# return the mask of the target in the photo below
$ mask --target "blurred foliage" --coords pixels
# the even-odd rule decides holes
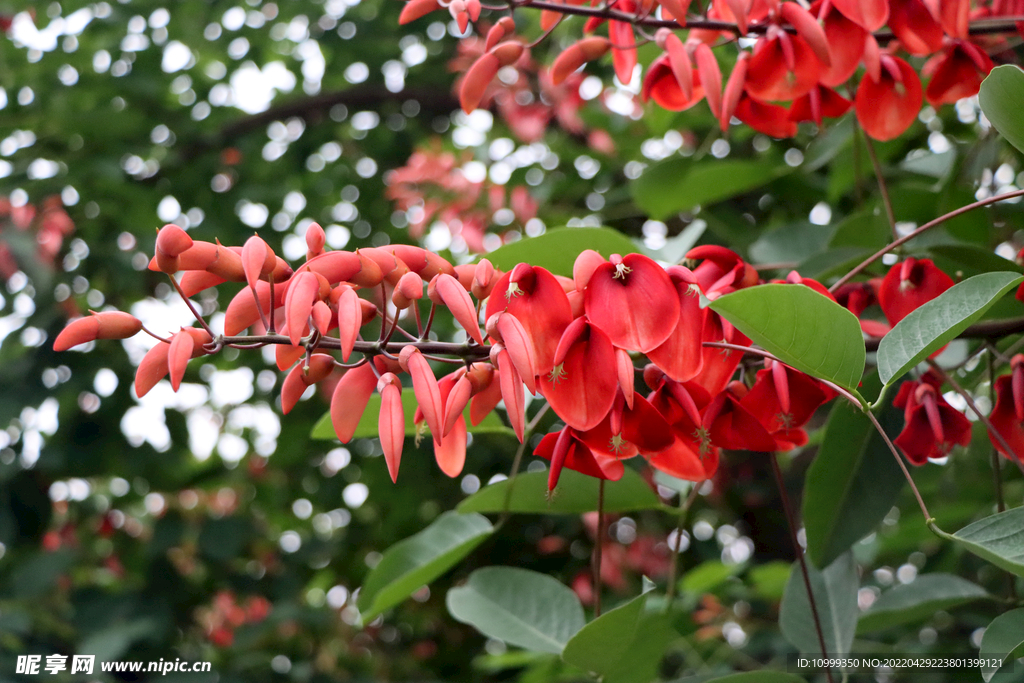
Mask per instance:
[[[197,238],[239,245],[255,231],[291,260],[301,259],[310,219],[324,225],[332,249],[410,241],[410,215],[385,199],[387,177],[418,149],[452,150],[470,176],[527,189],[539,205],[536,223],[511,224],[496,215],[491,230],[510,242],[548,226],[611,227],[666,261],[677,261],[695,240],[729,245],[773,277],[793,269],[829,281],[887,242],[890,233],[862,137],[848,119],[780,143],[739,126],[722,138],[708,113],[646,109],[625,89],[612,87],[580,104],[586,129],[608,131],[614,149],[552,123],[540,140],[521,140],[500,115],[458,113],[448,63],[458,51],[453,27],[439,13],[399,29],[400,3],[382,0],[33,2],[1,1],[0,14],[15,21],[0,41],[0,194],[10,201],[0,220],[0,242],[15,261],[0,294],[0,612],[0,678],[11,678],[18,654],[95,654],[99,660],[212,660],[217,676],[170,674],[161,681],[496,680],[545,681],[587,679],[587,674],[550,655],[512,650],[448,616],[444,594],[479,568],[504,564],[550,575],[588,601],[594,519],[577,515],[513,514],[449,573],[362,627],[354,593],[390,546],[416,533],[510,467],[516,444],[504,433],[474,435],[464,477],[450,481],[435,468],[427,451],[408,452],[398,484],[391,485],[375,439],[360,439],[348,448],[309,437],[325,403],[315,395],[282,418],[276,396],[280,377],[270,355],[229,352],[193,363],[178,395],[161,386],[139,402],[129,387],[143,348],[136,341],[56,355],[48,344],[72,315],[109,305],[133,311],[163,331],[188,322],[188,313],[159,275],[145,269],[157,226],[176,221]],[[610,517],[603,578],[606,603],[631,605],[633,662],[602,662],[607,680],[663,679],[775,666],[797,651],[779,630],[780,603],[793,556],[778,493],[761,454],[730,453],[713,485],[701,494],[680,535],[673,515],[654,508]],[[859,568],[846,582],[862,611],[893,585],[938,572],[969,579],[987,599],[940,602],[896,624],[878,609],[851,645],[853,652],[976,654],[983,628],[1019,593],[1020,581],[929,533],[905,488],[882,519],[845,559]],[[906,136],[875,146],[900,225],[907,228],[1018,182],[1022,158],[981,122],[975,100],[936,112],[926,108]],[[905,246],[905,252],[930,257],[956,277],[1016,268],[1009,260],[1021,245],[1019,204],[1003,204],[964,215]],[[954,530],[994,511],[989,442],[979,427],[970,448],[956,450],[945,465],[915,469],[913,475],[943,529]],[[826,439],[822,414],[808,446],[783,459],[787,486],[797,499],[819,443]],[[456,225],[430,227],[424,243],[461,261],[471,258]],[[53,196],[69,217],[55,255],[33,247],[56,219]],[[679,545],[679,586],[669,616],[662,616],[671,552],[666,538]],[[1024,499],[1023,477],[1004,463],[1004,496],[1010,508]],[[961,367],[961,381],[985,398],[988,382],[975,360]],[[663,506],[677,506],[688,486],[657,476]],[[934,669],[895,680],[958,681],[976,673]],[[946,354],[954,366],[976,351],[978,341],[956,341]],[[987,318],[1020,317],[1024,307],[1014,300],[994,306]],[[571,34],[560,27],[535,56],[545,60]],[[205,292],[197,301],[215,320],[227,301]],[[638,603],[644,574],[660,587]],[[102,674],[101,680],[151,680],[144,676]],[[441,320],[440,335],[452,335],[454,324]],[[31,221],[17,212],[38,207]]]

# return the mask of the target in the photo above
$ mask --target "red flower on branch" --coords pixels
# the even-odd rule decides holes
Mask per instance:
[[[895,407],[904,409],[905,427],[893,441],[904,453],[909,461],[916,465],[923,465],[930,459],[945,457],[954,445],[967,446],[971,437],[971,423],[962,413],[951,406],[940,394],[941,380],[931,371],[921,377],[921,381],[907,381],[902,384],[893,402]]]
[[[1011,359],[1011,374],[997,377],[995,385],[996,401],[993,411],[989,416],[989,421],[994,429],[1010,448],[1012,452],[1008,452],[1000,439],[990,431],[989,436],[995,448],[1007,458],[1023,462],[1024,452],[1024,355],[1018,354]]]

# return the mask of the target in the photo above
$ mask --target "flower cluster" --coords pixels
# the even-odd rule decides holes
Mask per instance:
[[[195,241],[181,228],[169,224],[159,231],[151,269],[172,275],[183,299],[227,281],[246,283],[226,308],[223,333],[215,333],[197,313],[201,326],[181,329],[151,348],[138,367],[134,389],[140,397],[166,376],[177,391],[190,360],[229,347],[275,344],[278,367],[288,373],[281,388],[282,409],[288,413],[306,389],[344,368],[333,394],[329,415],[340,440],[350,441],[374,391],[380,395],[379,436],[391,477],[396,480],[406,436],[401,377],[407,376],[418,406],[413,420],[430,433],[439,467],[451,477],[462,471],[466,454],[467,418],[476,425],[503,401],[509,422],[521,442],[526,433],[525,392],[543,397],[565,426],[541,439],[534,454],[551,460],[549,487],[554,488],[563,467],[610,480],[622,476],[622,459],[643,454],[655,468],[684,479],[701,481],[715,474],[720,448],[770,451],[790,449],[808,441],[803,426],[833,391],[782,363],[768,361],[750,385],[732,379],[750,341],[717,314],[699,305],[701,296],[713,298],[759,282],[756,271],[728,248],[699,246],[688,254],[696,268],[664,267],[638,253],[606,259],[590,249],[579,254],[571,279],[525,263],[503,273],[485,260],[456,267],[430,251],[407,245],[325,252],[323,230],[314,224],[307,233],[308,259],[293,271],[259,236],[239,247]],[[53,343],[57,351],[97,339],[123,339],[142,331],[142,324],[130,315],[110,309],[71,322]],[[434,342],[428,336],[438,307],[446,308],[468,335],[465,343]],[[430,360],[455,360],[457,370],[436,378]],[[406,329],[402,321],[415,321],[415,331]],[[350,363],[353,352],[363,357]]]
[[[645,27],[659,27],[652,39],[663,52],[646,69],[641,94],[666,109],[679,112],[705,100],[724,132],[734,117],[765,134],[780,138],[794,136],[799,122],[842,116],[852,108],[866,133],[877,140],[889,140],[903,133],[915,119],[925,99],[934,108],[976,94],[993,64],[988,52],[1006,39],[971,35],[971,21],[1012,14],[1013,2],[980,3],[974,8],[969,0],[818,0],[811,4],[773,0],[712,0],[700,16],[690,12],[690,0],[614,0],[602,10],[576,12],[590,15],[582,31],[592,35],[607,22],[607,36],[588,35],[562,51],[551,66],[551,83],[558,85],[585,64],[609,53],[619,82],[631,83],[638,61],[636,36],[647,37]],[[516,24],[505,16],[487,35],[484,52],[466,69],[459,96],[467,113],[485,103],[499,71],[522,60],[528,51],[526,41],[515,35]],[[399,19],[402,24],[444,8],[464,27],[480,18],[479,1],[410,0]],[[712,47],[737,42],[740,37],[753,41],[752,49],[739,48],[736,56],[720,60],[732,67],[726,75]],[[540,18],[541,29],[549,32],[564,14],[545,5]],[[928,57],[920,73],[903,57]],[[921,77],[930,78],[925,89]]]

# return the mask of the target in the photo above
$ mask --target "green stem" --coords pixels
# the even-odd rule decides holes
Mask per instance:
[[[865,134],[864,139],[868,153],[878,184],[886,214],[894,240],[899,239],[892,203],[884,177],[873,143],[869,137]]]
[[[537,424],[550,407],[546,402],[529,423],[525,426],[523,440],[517,449],[509,476],[502,509],[497,526],[499,527],[503,525],[509,516],[509,510],[511,503],[514,485],[520,468],[522,459],[529,441]]]
[[[899,466],[905,477],[921,509],[927,522],[933,520],[913,479],[902,458],[899,454],[894,445],[872,412],[870,410],[865,412],[877,431],[882,437]]]
[[[769,454],[773,473],[777,483],[782,501],[792,546],[798,562],[807,594],[817,637],[823,658],[828,658],[828,650],[826,645],[814,594],[812,589],[803,549],[798,542],[796,531],[796,522],[775,451]],[[825,671],[829,683],[834,683],[831,667],[826,667]]]
[[[692,489],[686,497],[680,499],[679,516],[675,531],[676,545],[674,549],[670,547],[672,553],[666,593],[666,601],[665,612],[669,611],[675,596],[680,551],[679,547],[688,513],[705,481],[700,482],[694,482]]]

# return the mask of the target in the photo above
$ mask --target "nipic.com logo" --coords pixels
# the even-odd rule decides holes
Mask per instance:
[[[64,655],[56,654],[45,655],[17,655],[15,674],[31,675],[48,674],[53,675],[67,671],[71,674],[93,675],[96,665],[96,655]],[[179,659],[171,660],[160,659],[159,661],[105,661],[99,663],[99,670],[105,672],[158,673],[163,676],[173,672],[197,673],[212,671],[211,662],[192,662]]]

